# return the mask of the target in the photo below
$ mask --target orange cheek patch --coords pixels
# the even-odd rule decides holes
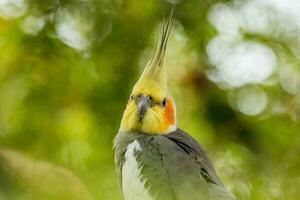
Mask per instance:
[[[173,125],[175,123],[174,112],[173,104],[172,104],[171,100],[167,99],[167,102],[165,110],[165,116],[168,122]]]

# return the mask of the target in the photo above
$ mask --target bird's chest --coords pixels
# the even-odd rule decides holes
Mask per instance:
[[[138,159],[138,153],[141,153],[142,149],[142,148],[138,141],[134,140],[133,142],[129,144],[126,150],[125,155],[125,161],[122,168],[122,188],[125,200],[153,200],[153,199],[150,195],[148,190],[145,184],[146,179],[142,179],[142,167]]]

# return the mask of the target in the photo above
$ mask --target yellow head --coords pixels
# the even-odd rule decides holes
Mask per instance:
[[[121,123],[120,131],[125,132],[132,132],[137,131],[149,134],[165,134],[175,130],[176,128],[176,108],[175,103],[167,88],[167,81],[166,70],[163,63],[168,39],[171,29],[172,11],[164,27],[160,44],[155,50],[155,52],[151,60],[150,60],[140,78],[133,88],[131,95],[123,115]]]

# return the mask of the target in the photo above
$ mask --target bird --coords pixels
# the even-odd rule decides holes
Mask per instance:
[[[119,130],[114,140],[115,160],[116,170],[123,199],[128,200],[235,200],[234,195],[227,190],[221,180],[217,175],[215,170],[204,149],[191,135],[177,127],[176,110],[175,100],[168,89],[167,80],[167,72],[164,63],[168,40],[172,27],[173,8],[170,13],[169,17],[164,21],[160,40],[157,41],[154,53],[132,90],[122,118]]]

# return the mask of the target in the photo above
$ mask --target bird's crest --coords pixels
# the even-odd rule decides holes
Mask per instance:
[[[160,40],[156,43],[156,47],[153,56],[146,66],[140,78],[133,88],[132,92],[123,115],[120,130],[125,132],[138,131],[150,134],[163,134],[168,133],[176,129],[176,110],[175,103],[167,87],[167,76],[166,67],[164,66],[164,62],[168,39],[169,38],[172,25],[172,16],[174,11],[173,7],[168,18],[163,24],[163,28]]]
[[[174,6],[171,11],[167,20],[163,23],[163,27],[162,34],[160,39],[161,40],[156,42],[155,50],[153,55],[151,59],[148,63],[143,72],[140,78],[137,83],[137,85],[138,85],[145,82],[152,81],[156,82],[158,84],[163,88],[167,88],[167,76],[166,69],[164,65],[164,62],[165,56],[168,40],[172,27],[172,19],[174,10]]]

